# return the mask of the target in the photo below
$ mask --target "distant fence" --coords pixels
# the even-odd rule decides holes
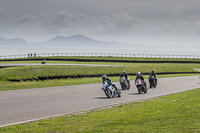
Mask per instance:
[[[200,55],[170,55],[154,54],[126,54],[110,53],[34,53],[32,54],[28,54],[14,55],[10,55],[0,56],[0,59],[11,59],[16,58],[14,59],[25,58],[42,57],[73,57],[71,56],[78,57],[109,57],[127,57],[144,58],[166,58],[183,59],[200,59]]]

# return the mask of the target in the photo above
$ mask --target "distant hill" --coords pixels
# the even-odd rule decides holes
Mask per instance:
[[[33,43],[37,45],[39,44],[44,46],[45,45],[53,46],[57,45],[55,46],[71,47],[73,46],[74,47],[87,47],[100,46],[105,45],[105,46],[110,44],[110,42],[101,41],[95,40],[93,39],[80,34],[76,34],[78,35],[74,35],[67,37],[61,36],[57,36],[49,40],[43,42],[35,43]]]
[[[39,46],[50,47],[48,46],[55,47],[66,47],[64,48],[71,47],[82,47],[87,48],[85,47],[94,48],[105,48],[122,49],[124,48],[129,49],[133,49],[156,50],[195,50],[199,50],[200,48],[200,46],[187,47],[182,45],[172,45],[164,46],[160,45],[152,46],[140,44],[135,44],[123,43],[113,42],[101,41],[90,38],[81,34],[77,34],[77,35],[68,36],[68,37],[61,36],[57,36],[53,38],[46,41],[40,42],[29,43],[22,39],[17,38],[11,39],[5,39],[1,37],[0,38],[0,45],[24,45],[35,46]]]
[[[0,38],[0,45],[17,45],[28,44],[25,40],[17,38],[9,39],[5,39],[1,37]]]
[[[133,44],[123,43],[112,42],[102,41],[96,40],[85,36],[80,34],[76,34],[78,35],[74,35],[67,37],[61,36],[57,36],[53,38],[46,41],[40,42],[29,43],[22,39],[15,38],[13,39],[5,39],[1,37],[0,38],[0,46],[1,44],[12,45],[10,44],[15,45],[25,44],[31,46],[48,46],[65,47],[114,47],[116,48],[121,47],[126,45],[133,46]],[[135,44],[134,46],[136,46]]]
[[[95,40],[80,34],[76,35],[74,35],[67,37],[61,36],[57,36],[45,42],[60,42],[64,43],[69,42],[78,43],[87,42],[91,43],[89,42],[96,42],[94,43],[99,42],[101,42],[96,40]]]

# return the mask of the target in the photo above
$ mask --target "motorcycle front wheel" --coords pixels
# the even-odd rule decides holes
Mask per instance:
[[[142,92],[142,86],[137,86],[139,94],[143,93]]]
[[[106,92],[105,93],[108,98],[112,98],[112,92],[108,89],[104,91]]]
[[[156,88],[156,84],[157,85],[155,81],[154,82],[154,88]]]
[[[150,82],[150,88],[152,88],[152,82]]]
[[[121,86],[122,90],[126,90],[126,86],[125,83],[121,83]]]

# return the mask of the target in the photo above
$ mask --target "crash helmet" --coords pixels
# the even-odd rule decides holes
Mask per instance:
[[[124,69],[122,73],[124,76],[126,72]]]
[[[137,73],[138,78],[141,74],[140,72],[137,72]]]
[[[105,75],[104,75],[102,76],[102,80],[104,80],[108,77]]]
[[[152,69],[152,73],[155,73],[154,69],[153,71]]]

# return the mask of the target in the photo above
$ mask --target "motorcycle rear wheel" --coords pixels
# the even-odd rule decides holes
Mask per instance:
[[[130,87],[130,82],[128,82],[128,88],[127,88],[129,91]]]
[[[122,90],[126,90],[126,85],[123,83],[121,84]]]
[[[145,88],[144,93],[147,93],[147,88],[148,87],[144,88],[144,90]]]
[[[118,96],[116,97],[121,97],[121,92],[119,91],[117,92]]]

